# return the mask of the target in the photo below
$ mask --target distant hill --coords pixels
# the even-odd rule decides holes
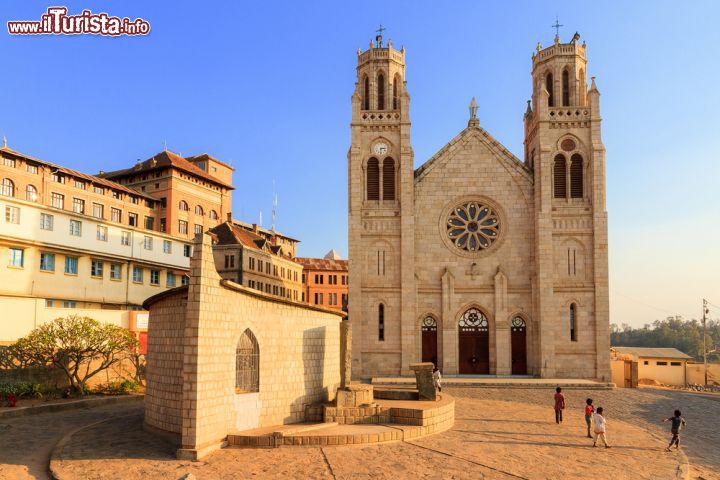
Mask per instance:
[[[633,328],[625,324],[619,327],[615,324],[611,324],[611,346],[656,347],[673,347],[691,356],[696,360],[702,360],[703,356],[702,337],[702,323],[694,319],[686,321],[679,317],[669,317],[664,320],[658,320],[641,328]],[[710,320],[707,323],[707,338],[708,351],[720,348],[720,321]],[[708,354],[708,361],[720,362],[720,352]]]

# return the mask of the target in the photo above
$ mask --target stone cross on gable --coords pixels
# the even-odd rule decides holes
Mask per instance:
[[[472,280],[475,280],[476,276],[480,274],[478,270],[477,265],[474,261],[470,267],[467,271],[466,274],[470,275]]]

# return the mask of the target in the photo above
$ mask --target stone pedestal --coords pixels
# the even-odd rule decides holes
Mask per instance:
[[[373,404],[373,386],[365,384],[353,384],[337,390],[336,405],[338,407],[358,407],[362,405]]]
[[[416,384],[420,400],[436,400],[437,398],[433,378],[433,371],[434,365],[430,362],[423,363],[410,364],[410,369],[415,372]]]

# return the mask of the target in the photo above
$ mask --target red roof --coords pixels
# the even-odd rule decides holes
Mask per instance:
[[[143,198],[156,201],[158,199],[118,183],[101,177],[83,173],[72,169],[66,168],[56,164],[35,158],[13,150],[7,147],[0,147],[0,151],[32,161],[55,169],[61,173],[84,180],[93,184],[107,187]]]
[[[165,150],[144,161],[137,164],[134,167],[100,174],[103,178],[120,178],[141,173],[145,173],[163,168],[172,167],[203,179],[231,190],[235,190],[233,186],[207,173],[186,159],[170,151]]]
[[[298,257],[293,260],[301,264],[305,269],[310,270],[340,271],[348,271],[348,261],[346,260],[327,259],[319,258],[304,258]]]

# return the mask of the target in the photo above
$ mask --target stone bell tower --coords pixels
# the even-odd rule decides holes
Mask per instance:
[[[586,83],[587,61],[585,43],[579,44],[580,36],[576,32],[569,43],[562,43],[557,34],[553,45],[543,49],[539,43],[532,57],[533,94],[524,117],[525,140],[525,163],[533,170],[535,189],[534,197],[536,239],[535,256],[537,268],[533,284],[534,301],[539,318],[539,343],[541,373],[542,377],[610,378],[609,347],[608,252],[605,176],[605,150],[601,137],[600,96],[593,77],[589,91]],[[596,362],[587,362],[588,355],[593,355]]]
[[[412,358],[402,358],[402,341],[413,342],[402,330],[403,316],[409,317],[411,326],[415,312],[402,308],[403,304],[412,305],[414,300],[413,173],[413,154],[410,142],[409,98],[405,78],[405,49],[395,50],[390,40],[384,45],[381,26],[379,33],[366,51],[357,51],[357,79],[352,97],[351,145],[348,155],[348,214],[349,279],[348,314],[353,330],[353,375],[360,376],[365,371],[382,372],[395,375],[407,370]]]

